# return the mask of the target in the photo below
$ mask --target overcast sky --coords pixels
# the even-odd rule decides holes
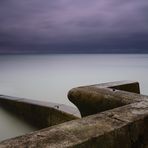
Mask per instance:
[[[28,53],[26,52],[45,53],[91,53],[93,52],[98,53],[117,53],[148,53],[148,0],[0,0],[0,53]]]

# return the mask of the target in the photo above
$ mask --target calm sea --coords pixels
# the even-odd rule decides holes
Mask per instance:
[[[100,83],[105,82],[123,80],[135,80],[140,82],[141,93],[148,95],[148,54],[97,54],[74,54],[70,55],[66,54],[61,55],[50,55],[10,55],[0,56],[0,94],[8,95],[12,96],[23,97],[38,100],[54,102],[65,104],[73,106],[67,99],[67,93],[71,88],[76,87],[82,85],[88,85]],[[5,139],[19,135],[35,130],[35,129],[13,117],[8,113],[4,110],[0,108],[0,141]]]

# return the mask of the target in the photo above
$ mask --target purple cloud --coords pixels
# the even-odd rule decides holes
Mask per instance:
[[[148,0],[127,0],[123,1],[119,0],[112,0],[108,1],[100,0],[74,0],[53,0],[55,1],[47,0],[25,0],[27,1],[19,0],[6,0],[0,2],[0,52],[10,51],[14,52],[37,51],[41,52],[43,51],[47,52],[49,51],[56,52],[61,49],[68,51],[74,50],[82,52],[85,51],[89,52],[93,51],[98,52],[108,52],[112,51],[119,52],[124,52],[131,50],[131,52],[148,52]]]

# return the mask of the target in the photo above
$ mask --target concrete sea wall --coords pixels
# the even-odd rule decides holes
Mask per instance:
[[[138,93],[140,93],[139,86],[139,82],[125,81],[115,82],[96,85],[85,86],[76,88],[70,90],[68,94],[68,98],[77,106],[80,111],[83,118],[70,121],[60,124],[49,127],[41,130],[18,137],[6,140],[1,142],[0,145],[1,148],[12,147],[19,147],[23,148],[28,147],[39,147],[44,148],[48,147],[55,148],[74,147],[83,148],[137,148],[148,148],[148,96],[142,95]]]
[[[62,123],[68,121],[72,120],[77,119],[80,117],[79,112],[74,108],[61,104],[54,103],[44,102],[33,100],[21,98],[7,96],[1,95],[0,98],[0,107],[2,107],[13,115],[18,117],[28,123],[32,125],[38,129],[40,129],[54,125]]]

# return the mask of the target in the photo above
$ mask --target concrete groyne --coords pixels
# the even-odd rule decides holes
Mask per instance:
[[[1,142],[0,145],[1,148],[12,147],[23,147],[21,148],[30,147],[39,147],[43,148],[47,147],[56,148],[72,147],[85,148],[120,148],[148,148],[148,96],[142,95],[140,94],[139,83],[130,81],[122,81],[120,82],[114,82],[96,85],[84,86],[76,88],[70,90],[68,94],[68,98],[77,106],[80,111],[83,118],[70,121],[60,124],[56,125],[34,132],[18,137],[6,140]]]

